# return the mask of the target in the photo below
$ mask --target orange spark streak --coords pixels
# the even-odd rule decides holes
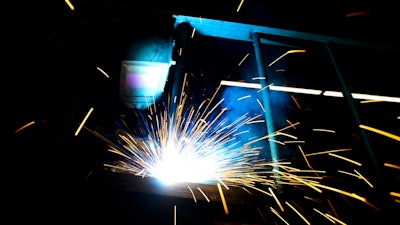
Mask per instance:
[[[370,205],[371,205],[371,204],[367,202],[366,198],[360,196],[354,193],[350,193],[339,189],[335,188],[320,184],[316,183],[313,183],[313,185],[323,188],[340,193],[359,200]]]
[[[296,136],[281,132],[274,132],[274,134],[275,136],[280,135],[286,136],[292,138],[293,139],[297,139],[297,137]]]
[[[358,175],[361,179],[363,179],[372,189],[373,186],[363,175],[356,170],[354,168],[354,170]]]
[[[284,209],[279,200],[270,187],[268,189],[273,197],[277,203],[282,212],[284,212]]]
[[[315,183],[308,182],[303,179],[300,178],[292,174],[285,173],[280,171],[278,171],[274,169],[273,170],[273,171],[279,173],[279,174],[288,178],[292,178],[306,185],[320,193],[322,193],[322,189],[321,191],[320,189],[315,187]]]
[[[217,183],[217,185],[220,195],[224,210],[226,215],[230,214],[229,213],[226,201],[225,200],[225,199],[220,183]]]
[[[302,214],[291,205],[286,201],[285,202],[295,213],[301,217],[301,219],[303,219],[307,224],[311,224]]]
[[[393,164],[388,163],[384,163],[384,166],[393,168],[398,169],[400,169],[400,166]]]
[[[35,122],[36,121],[31,121],[33,122],[30,122],[16,130],[15,133],[17,133],[26,128],[29,126],[33,125]]]
[[[323,203],[320,201],[322,200],[312,198],[308,196],[304,196],[304,198],[310,200],[319,204]]]
[[[348,13],[344,16],[347,17],[351,17],[365,15],[370,14],[370,12],[368,11],[358,11],[356,12]]]
[[[288,54],[295,53],[304,53],[307,51],[305,50],[290,50],[286,52],[280,56],[268,65],[270,67],[275,63]]]
[[[331,218],[326,215],[328,214],[325,214],[318,210],[314,208],[312,209],[315,211],[326,218],[327,219],[333,223],[335,223],[335,221]]]
[[[360,124],[359,127],[376,133],[380,134],[384,136],[386,136],[395,140],[400,141],[400,136],[395,135],[388,132],[387,132],[374,128],[364,125]]]
[[[285,120],[292,126],[293,126],[294,129],[296,129],[296,127],[292,125],[294,124],[290,121],[289,120]]]
[[[400,193],[396,192],[391,192],[389,193],[391,196],[400,197]]]
[[[248,193],[250,195],[252,195],[252,193],[244,187],[241,188]],[[266,182],[267,182],[267,181],[266,180]]]
[[[65,2],[69,7],[71,10],[74,10],[75,8],[69,0],[65,0]]]
[[[329,205],[336,217],[339,217],[337,213],[330,200],[328,198],[327,201]]]
[[[359,166],[362,166],[362,164],[360,163],[345,157],[332,153],[328,153],[328,155],[330,155],[344,160],[352,163]]]
[[[326,216],[339,223],[343,225],[345,225],[347,224],[342,221],[336,218],[329,214],[325,214]]]
[[[276,210],[271,207],[270,206],[270,210],[278,217],[286,224],[289,225],[289,223],[285,220],[284,219],[280,214],[279,216],[279,214]]]
[[[365,101],[360,101],[361,104],[371,103],[380,102],[384,102],[381,100],[363,100]]]
[[[291,97],[291,98],[295,103],[299,110],[300,108],[301,110],[301,107],[296,98],[295,97],[294,98],[292,94]]]
[[[257,188],[253,186],[247,185],[245,184],[244,186],[251,188],[265,194],[271,197],[273,196],[270,194],[270,193],[258,188]]]
[[[274,132],[274,133],[264,136],[260,138],[247,143],[249,145],[256,142],[267,139],[271,136],[273,135],[277,135],[275,134],[278,133],[289,128],[294,127],[299,124],[301,123],[299,122],[295,122],[297,123],[291,124],[288,126]]]
[[[257,211],[261,217],[265,225],[266,223],[267,225],[267,221],[265,217],[259,207],[256,207]]]
[[[279,130],[275,131],[275,133],[278,132],[280,132],[284,130],[288,129],[292,127],[295,128],[296,125],[300,124],[300,122],[297,122],[293,124],[291,122],[290,125]]]
[[[320,170],[312,170],[314,169],[310,170],[300,170],[296,169],[298,170],[288,171],[291,172],[307,172],[322,173],[326,173],[326,171]]]
[[[310,165],[308,160],[302,149],[300,145],[298,146],[300,151],[301,151],[301,153],[303,156],[305,160],[308,167],[311,168],[312,168],[311,165]]]
[[[329,153],[328,154],[332,152],[337,152],[346,151],[353,150],[350,148],[346,148],[348,149],[344,149],[330,150],[321,152],[311,153],[306,154],[306,156],[311,156],[316,155],[325,154]]]

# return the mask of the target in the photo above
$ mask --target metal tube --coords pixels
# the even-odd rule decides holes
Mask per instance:
[[[262,90],[261,93],[262,97],[262,101],[265,111],[266,124],[268,135],[272,134],[275,130],[272,110],[270,98],[270,90],[267,88],[265,88],[268,84],[267,74],[265,68],[265,64],[263,60],[263,56],[261,46],[260,38],[258,33],[254,32],[252,35],[254,46],[255,54],[259,76],[266,79],[260,79],[260,82]],[[271,156],[273,162],[277,162],[279,159],[277,143],[273,141],[269,141],[270,150]],[[282,188],[279,184],[279,182],[275,182],[277,183],[278,192],[282,192]],[[277,172],[274,173],[276,181],[280,180],[279,175]],[[274,171],[279,171],[279,167],[275,165],[273,167]],[[273,135],[269,137],[269,140],[274,140],[275,136]]]
[[[177,97],[179,98],[179,92],[180,94],[184,75],[184,65],[186,52],[186,48],[188,36],[188,30],[190,27],[189,23],[183,22],[178,25],[176,29],[178,32],[178,39],[175,44],[174,48],[178,48],[179,52],[178,56],[174,60],[176,61],[175,64],[174,72],[172,80],[171,89],[172,89],[171,98],[171,104],[174,104],[174,98]]]
[[[359,130],[363,143],[369,157],[370,166],[371,166],[373,175],[377,185],[374,189],[377,195],[377,199],[376,200],[380,202],[383,214],[385,214],[391,210],[386,210],[390,204],[386,204],[390,201],[387,197],[388,192],[386,189],[384,174],[381,171],[380,167],[378,163],[370,142],[364,129],[360,128],[361,120],[358,113],[351,93],[347,87],[346,83],[339,69],[334,57],[331,49],[329,43],[325,43],[325,45],[331,61],[334,67],[335,71],[340,83],[343,95],[349,106],[352,114],[354,118],[355,124]]]

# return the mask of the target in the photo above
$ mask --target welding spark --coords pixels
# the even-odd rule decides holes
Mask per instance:
[[[99,67],[96,67],[96,69],[100,71],[106,78],[109,78],[109,75],[103,70]]]
[[[122,156],[123,160],[118,160],[112,165],[104,165],[120,172],[157,178],[165,184],[170,184],[187,182],[192,183],[210,183],[215,184],[220,182],[229,186],[253,186],[256,181],[266,181],[265,175],[259,175],[257,170],[266,169],[256,166],[260,162],[259,149],[251,145],[250,141],[241,139],[240,134],[245,134],[245,127],[258,119],[261,115],[250,116],[246,113],[231,120],[225,115],[229,109],[220,106],[224,99],[216,103],[212,102],[214,98],[204,100],[198,107],[189,103],[187,94],[183,90],[175,107],[169,107],[164,104],[151,106],[146,115],[143,110],[139,114],[141,124],[132,134],[128,129],[117,128],[117,142],[108,141],[109,151]]]
[[[75,136],[77,136],[82,128],[89,117],[93,110],[93,107],[91,108],[90,109],[85,117],[79,126],[75,133]]]
[[[17,133],[26,128],[36,123],[34,122],[36,121],[32,121],[19,128],[14,132]]]
[[[72,11],[76,9],[75,8],[72,3],[68,0],[65,0],[65,2],[69,7]]]
[[[384,131],[368,126],[360,124],[359,127],[367,130],[372,131],[377,133],[391,138],[395,140],[400,141],[400,136],[395,135],[388,132]]]
[[[239,12],[242,5],[244,1],[245,0],[241,0],[241,1],[237,8],[236,12]]]
[[[289,125],[273,132],[259,137],[251,134],[250,129],[256,124],[265,123],[265,118],[261,118],[264,110],[260,108],[260,114],[251,115],[247,112],[238,116],[229,116],[230,109],[223,105],[224,99],[216,101],[220,87],[230,82],[222,82],[211,97],[204,100],[198,104],[190,102],[192,98],[184,90],[188,85],[185,74],[184,80],[180,94],[172,97],[161,103],[155,103],[147,109],[135,111],[136,115],[133,129],[124,121],[115,131],[114,141],[94,131],[108,146],[108,151],[112,153],[117,157],[112,164],[104,164],[105,168],[115,172],[131,174],[142,177],[151,177],[159,180],[164,184],[189,183],[188,188],[195,202],[199,201],[194,192],[198,190],[207,202],[211,201],[205,192],[199,187],[195,190],[191,188],[191,184],[215,184],[218,188],[225,213],[228,214],[228,200],[222,191],[222,184],[229,191],[231,187],[239,187],[252,196],[251,190],[264,195],[273,203],[278,205],[280,212],[267,205],[271,212],[287,225],[290,221],[283,217],[294,212],[303,223],[310,224],[313,219],[296,201],[290,201],[293,205],[277,190],[281,185],[298,190],[305,190],[303,195],[305,200],[316,206],[310,208],[332,223],[345,224],[338,216],[330,200],[321,198],[327,191],[355,199],[379,211],[377,207],[370,203],[367,198],[350,191],[332,186],[330,182],[325,183],[325,179],[330,175],[328,170],[314,168],[315,158],[331,156],[351,163],[345,166],[363,166],[362,163],[334,153],[349,151],[353,148],[340,148],[331,150],[307,152],[303,150],[302,145],[297,145],[300,167],[284,159],[269,161],[260,156],[260,150],[264,148],[256,145],[262,142],[277,141],[268,138],[273,137],[288,139],[279,142],[284,148],[286,143],[293,143],[293,139],[299,144],[305,143],[296,136],[284,131],[300,127],[300,122],[293,123],[287,120]],[[373,184],[356,169],[353,174],[340,170],[335,170],[342,174],[350,175],[363,180],[373,189]],[[328,129],[312,129],[312,131],[320,131],[335,135],[336,131]],[[256,105],[257,97],[246,95],[245,97],[235,99],[239,102],[245,98],[254,98]],[[398,165],[386,163],[386,167],[400,168]],[[324,203],[329,209],[318,210]],[[316,196],[308,197],[310,189]],[[399,192],[391,192],[392,196],[397,196]],[[309,175],[303,173],[311,173],[315,176]]]

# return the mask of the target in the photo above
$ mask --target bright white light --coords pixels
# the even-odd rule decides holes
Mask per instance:
[[[357,93],[353,93],[351,94],[354,99],[371,100],[382,101],[391,102],[400,103],[400,98],[396,97],[384,96],[377,95],[363,94]],[[341,92],[330,91],[326,91],[322,94],[325,96],[338,97],[343,97],[343,93]]]
[[[320,95],[332,97],[343,97],[343,93],[338,91],[324,91],[320,90],[292,87],[269,85],[269,89],[275,91],[289,92],[296,93],[316,95]],[[356,93],[351,93],[352,97],[355,99],[368,100],[372,100],[389,102],[400,103],[400,97],[395,97],[375,95]],[[261,84],[257,83],[249,83],[245,82],[229,81],[223,80],[219,83],[222,85],[249,88],[260,89],[262,88]]]
[[[288,92],[299,93],[306,94],[319,95],[323,92],[320,90],[311,89],[301,88],[293,87],[277,86],[271,85],[269,86],[270,90],[281,91]]]
[[[261,84],[259,83],[253,83],[243,82],[231,81],[223,80],[219,83],[222,85],[228,86],[232,86],[248,88],[252,88],[259,89],[261,88]]]
[[[343,97],[343,93],[342,92],[334,91],[324,91],[323,94],[324,96],[337,97]]]
[[[151,176],[156,178],[164,184],[169,185],[177,183],[189,182],[192,183],[205,183],[211,180],[216,180],[218,176],[217,173],[217,162],[210,157],[199,156],[194,154],[197,151],[192,151],[186,148],[179,152],[176,148],[169,148],[164,150],[163,152],[161,161],[155,164],[155,166],[151,172]]]

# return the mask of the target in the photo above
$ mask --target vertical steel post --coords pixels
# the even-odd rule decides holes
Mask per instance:
[[[270,90],[267,88],[265,88],[269,83],[267,75],[265,68],[261,46],[260,38],[258,33],[254,32],[252,35],[254,46],[255,54],[259,76],[265,78],[260,80],[262,90],[261,93],[262,97],[262,101],[265,111],[265,116],[267,128],[268,135],[272,134],[275,131],[270,98]],[[269,142],[271,157],[273,162],[277,162],[279,159],[277,143],[272,140],[275,140],[275,136],[273,135],[269,137]],[[274,164],[273,169],[275,170],[274,174],[276,178],[275,178],[277,189],[278,187],[278,192],[282,192],[282,188],[279,183],[280,179],[280,175],[276,172],[279,171],[279,167]]]
[[[352,114],[354,118],[355,124],[359,130],[363,143],[369,157],[370,164],[374,178],[377,182],[376,181],[376,186],[374,189],[377,195],[377,200],[381,204],[382,212],[385,216],[386,212],[391,210],[385,209],[389,207],[387,195],[388,191],[386,189],[384,174],[381,171],[379,164],[378,164],[373,150],[370,142],[364,129],[360,128],[361,120],[355,106],[353,97],[351,93],[348,89],[345,81],[340,71],[333,54],[331,49],[329,43],[325,43],[325,45],[331,61],[334,67],[335,71],[340,83],[343,95],[349,106]]]
[[[174,73],[173,75],[171,87],[172,89],[171,98],[171,104],[175,105],[174,104],[174,99],[175,97],[179,98],[180,96],[181,89],[184,76],[184,64],[186,52],[186,48],[188,36],[188,29],[191,27],[189,23],[183,22],[179,24],[178,24],[176,28],[177,32],[177,39],[178,39],[175,43],[174,49],[178,49],[178,55],[176,56],[175,63]],[[179,100],[178,98],[177,101]]]

